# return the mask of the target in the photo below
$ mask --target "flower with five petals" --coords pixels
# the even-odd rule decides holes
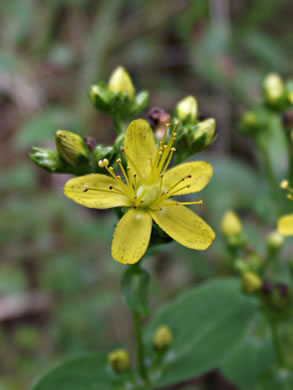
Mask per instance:
[[[185,205],[202,204],[202,201],[188,202],[182,202],[176,201],[171,197],[197,192],[203,189],[211,179],[213,171],[209,163],[202,161],[189,162],[167,169],[170,163],[175,150],[173,146],[176,136],[176,125],[172,130],[167,126],[164,137],[157,146],[152,130],[147,121],[139,119],[132,122],[126,131],[123,152],[127,161],[127,169],[123,167],[121,159],[116,160],[124,177],[115,174],[107,159],[99,161],[99,166],[105,169],[109,174],[91,174],[71,179],[65,184],[64,193],[70,199],[86,207],[100,209],[106,209],[116,207],[124,207],[129,208],[117,224],[112,241],[112,256],[116,261],[126,264],[133,264],[140,260],[145,253],[149,244],[153,221],[168,235],[179,243],[189,248],[200,250],[206,250],[213,241],[215,236],[213,230],[198,216]]]

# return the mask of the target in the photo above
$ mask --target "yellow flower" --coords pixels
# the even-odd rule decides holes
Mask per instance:
[[[125,264],[133,264],[140,260],[146,251],[149,243],[153,221],[172,238],[186,247],[199,250],[206,250],[214,240],[215,235],[212,229],[197,215],[184,205],[202,204],[202,201],[188,202],[181,202],[170,199],[174,196],[197,192],[203,189],[211,179],[213,171],[211,165],[204,161],[188,162],[167,170],[169,164],[175,151],[173,144],[176,137],[175,126],[167,141],[168,125],[163,138],[157,148],[152,130],[147,121],[139,119],[132,122],[126,131],[123,151],[128,163],[126,171],[123,166],[120,157],[117,161],[124,177],[117,176],[107,160],[99,161],[99,166],[105,168],[110,175],[98,174],[92,174],[72,179],[67,182],[64,188],[64,194],[69,198],[85,207],[101,209],[116,207],[129,207],[129,209],[117,224],[113,237],[112,248],[112,255],[115,260]]]
[[[288,214],[279,218],[277,226],[278,232],[285,236],[289,236],[293,235],[293,214]],[[281,182],[281,188],[284,189],[288,190],[287,198],[291,200],[293,200],[293,188],[289,187],[289,183],[286,179]]]

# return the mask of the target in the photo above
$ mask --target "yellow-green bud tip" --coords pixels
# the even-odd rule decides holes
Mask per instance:
[[[108,85],[108,90],[111,92],[121,93],[125,93],[131,98],[133,98],[135,94],[135,89],[134,87],[130,76],[123,66],[118,66],[113,72],[110,77]]]
[[[252,272],[246,272],[242,274],[241,282],[242,286],[242,291],[247,294],[252,294],[258,290],[262,287],[262,281],[258,275]]]
[[[289,185],[289,184],[288,180],[282,180],[280,184],[280,187],[283,189],[287,189]]]
[[[264,93],[267,100],[271,103],[276,103],[282,96],[284,92],[284,85],[283,81],[280,76],[276,73],[270,73],[265,77],[263,85],[264,89]]]
[[[152,342],[154,347],[158,350],[164,350],[168,348],[172,343],[173,342],[173,338],[172,333],[169,327],[165,325],[162,325],[156,330],[153,336]]]
[[[118,349],[113,351],[108,355],[108,363],[112,368],[115,372],[120,373],[125,371],[129,369],[130,365],[130,362],[129,355],[126,350],[122,349]]]
[[[242,117],[242,121],[248,126],[254,126],[258,124],[258,120],[256,115],[255,113],[251,111],[248,111],[244,113]]]
[[[77,134],[73,133],[69,131],[61,130],[56,131],[55,141],[56,149],[60,157],[64,160],[71,165],[75,165],[80,157],[81,156],[88,160],[89,156],[89,150],[82,138]]]
[[[199,138],[203,135],[205,134],[206,136],[205,146],[208,146],[211,142],[215,134],[216,122],[214,118],[209,118],[199,123],[198,127],[195,132],[194,137],[195,140]]]
[[[233,236],[240,235],[242,231],[242,224],[239,218],[236,213],[231,210],[228,210],[224,215],[222,219],[221,226],[221,232],[227,237]]]
[[[187,96],[178,103],[176,107],[177,115],[180,120],[183,120],[189,116],[192,121],[193,121],[197,118],[198,110],[197,100],[192,96]]]
[[[284,236],[280,233],[278,231],[274,231],[269,234],[267,238],[267,244],[269,248],[273,250],[277,250],[281,248],[284,242]]]

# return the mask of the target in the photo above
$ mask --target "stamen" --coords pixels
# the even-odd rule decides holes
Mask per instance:
[[[127,159],[128,162],[130,162],[134,169],[141,178],[142,178],[142,176],[139,170],[134,162],[127,152],[126,152],[125,148],[122,148],[121,150],[125,155]]]
[[[176,206],[193,205],[201,205],[199,206],[203,205],[203,201],[201,200],[199,201],[182,202],[176,201],[174,202],[170,201],[166,201],[161,204],[164,206]]]
[[[119,158],[115,161],[118,163],[121,170],[123,174],[127,184],[130,190],[131,188],[133,191],[132,185],[130,183],[129,178],[126,172],[125,171],[124,167],[123,167],[121,158]]]

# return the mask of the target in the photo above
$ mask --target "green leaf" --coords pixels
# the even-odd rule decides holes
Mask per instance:
[[[33,386],[31,390],[82,390],[86,389],[87,390],[108,389],[112,389],[112,380],[110,375],[107,371],[106,356],[94,353],[93,353],[73,358],[59,365],[40,378]]]
[[[146,345],[150,345],[154,330],[163,324],[168,326],[172,331],[174,341],[159,370],[154,368],[153,376],[159,376],[163,373],[156,386],[164,386],[182,381],[191,377],[200,375],[219,366],[233,351],[243,338],[256,312],[256,302],[241,293],[238,281],[231,279],[224,279],[209,282],[187,293],[160,311],[150,325],[146,334]]]
[[[147,272],[138,266],[131,265],[126,271],[123,276],[121,283],[122,290],[124,298],[129,307],[136,312],[143,316],[147,316],[149,314],[148,297],[149,276]]]
[[[239,387],[239,389],[244,389],[244,390],[253,388],[257,380],[260,376],[274,361],[274,353],[270,331],[263,316],[256,316],[256,322],[245,339],[240,343],[238,347],[230,357],[224,364],[221,369],[223,373],[231,382]]]

